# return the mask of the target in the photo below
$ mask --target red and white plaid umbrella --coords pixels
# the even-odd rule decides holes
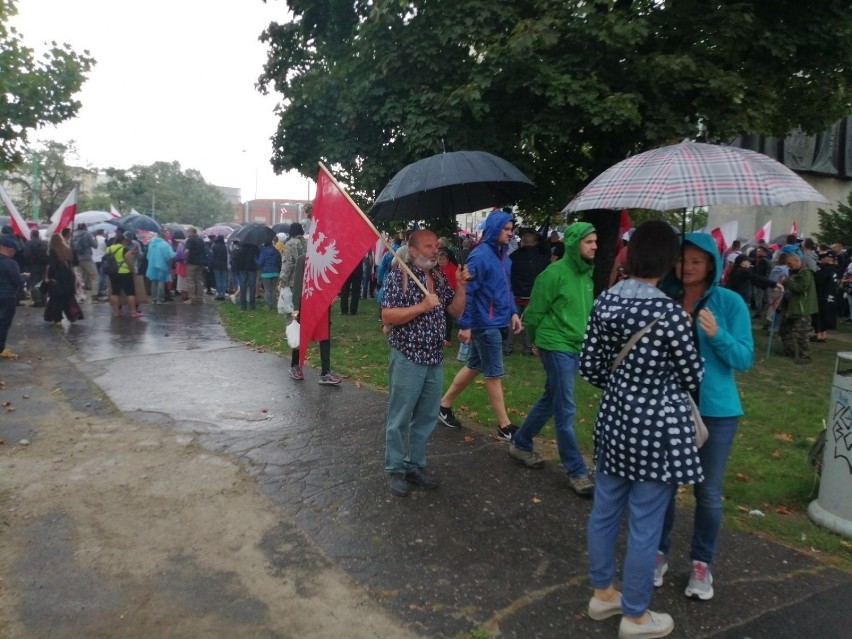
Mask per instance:
[[[741,148],[684,141],[678,144],[645,152],[628,158],[609,168],[587,185],[564,209],[562,213],[593,209],[645,209],[663,211],[692,207],[718,205],[763,206],[785,206],[792,203],[808,201],[828,203],[826,199],[789,168],[763,154]]]

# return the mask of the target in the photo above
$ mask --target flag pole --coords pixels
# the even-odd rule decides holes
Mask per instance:
[[[319,166],[333,182],[338,189],[346,198],[377,236],[384,244],[388,251],[396,258],[396,253],[393,248],[384,236],[378,231],[373,223],[363,212],[322,162],[319,162]],[[400,266],[417,285],[425,295],[429,294],[428,289],[411,270],[406,262],[400,262]]]

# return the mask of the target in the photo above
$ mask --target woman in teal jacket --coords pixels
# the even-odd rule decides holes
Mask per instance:
[[[754,348],[749,311],[741,296],[733,291],[719,286],[722,270],[722,262],[713,237],[705,233],[690,233],[685,236],[681,263],[678,268],[681,290],[678,299],[692,319],[694,339],[704,360],[704,375],[698,398],[700,412],[709,431],[709,438],[699,452],[705,479],[694,487],[696,505],[690,554],[692,569],[685,595],[708,601],[713,595],[711,566],[716,550],[716,543],[722,519],[721,488],[727,461],[739,419],[743,412],[733,373],[747,371],[753,364]],[[675,506],[673,498],[668,508],[656,564],[654,586],[661,586],[667,569],[671,530],[674,524]]]

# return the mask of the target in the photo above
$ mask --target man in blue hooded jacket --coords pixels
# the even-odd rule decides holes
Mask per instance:
[[[490,213],[484,224],[482,241],[470,254],[466,264],[469,275],[465,308],[458,320],[460,342],[471,344],[467,364],[460,369],[440,403],[439,421],[449,428],[461,428],[461,423],[454,415],[451,407],[454,400],[479,374],[484,374],[486,391],[497,421],[499,438],[510,442],[518,427],[511,423],[504,404],[502,383],[503,369],[503,334],[508,328],[517,335],[522,329],[522,324],[515,305],[510,276],[511,262],[508,256],[508,245],[513,235],[515,221],[510,213],[496,209]]]

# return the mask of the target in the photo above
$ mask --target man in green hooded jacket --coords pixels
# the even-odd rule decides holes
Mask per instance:
[[[542,468],[545,462],[533,447],[533,440],[550,418],[554,418],[558,450],[562,464],[567,471],[570,485],[577,494],[587,496],[594,492],[594,486],[579,448],[574,430],[575,405],[573,396],[575,376],[588,320],[593,305],[593,261],[597,247],[597,236],[591,223],[577,222],[568,227],[563,238],[565,250],[563,257],[551,264],[537,277],[524,316],[525,326],[545,369],[546,381],[544,393],[534,406],[521,427],[515,434],[508,455],[529,468]]]

